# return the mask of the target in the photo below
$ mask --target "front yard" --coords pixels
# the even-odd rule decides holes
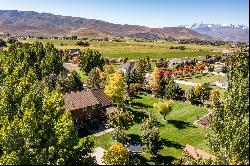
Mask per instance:
[[[205,141],[205,135],[211,130],[194,125],[194,121],[206,114],[208,111],[204,108],[200,107],[177,101],[175,101],[174,106],[174,110],[169,114],[168,119],[168,123],[164,122],[161,115],[155,110],[152,105],[160,99],[154,98],[149,94],[142,94],[135,99],[131,107],[135,116],[135,123],[128,131],[131,136],[132,140],[139,140],[141,132],[140,128],[143,118],[147,115],[139,110],[143,109],[147,112],[151,112],[156,115],[157,119],[159,123],[158,126],[163,145],[163,149],[159,151],[159,154],[157,158],[157,164],[169,164],[172,160],[181,156],[182,150],[186,144],[189,144],[196,147],[206,151],[209,151],[208,147]],[[95,147],[101,147],[107,149],[113,142],[111,137],[111,133],[108,133],[99,137],[91,136],[95,141]],[[143,156],[147,158],[147,154]]]

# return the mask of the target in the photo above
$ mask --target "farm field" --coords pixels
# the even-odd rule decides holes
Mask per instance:
[[[156,117],[158,122],[159,122],[158,126],[160,134],[163,144],[163,149],[159,153],[159,159],[158,164],[162,164],[165,162],[169,162],[175,158],[180,158],[183,147],[187,144],[190,144],[206,151],[210,151],[205,141],[205,135],[210,132],[210,129],[203,128],[199,126],[193,125],[194,121],[206,114],[207,110],[204,108],[188,104],[181,102],[175,101],[174,110],[169,114],[167,123],[164,122],[161,115],[155,111],[152,105],[160,99],[155,98],[148,94],[142,94],[135,100],[131,107],[135,116],[135,124],[127,131],[132,135],[131,140],[140,140],[139,136],[141,133],[140,125],[142,122],[145,115],[137,110],[145,109],[145,111],[153,113]],[[100,146],[106,149],[113,143],[110,133],[97,137],[91,136],[95,141],[95,145],[96,147]]]
[[[95,49],[101,52],[104,57],[115,58],[124,57],[128,57],[128,59],[133,59],[135,60],[144,57],[148,56],[152,59],[167,58],[194,57],[208,55],[220,55],[222,50],[226,49],[226,46],[210,46],[206,45],[184,44],[179,44],[172,42],[136,42],[132,41],[120,42],[96,41],[89,41],[90,45],[89,47],[84,47],[76,46],[75,44],[78,40],[60,40],[38,39],[28,39],[21,42],[27,42],[32,43],[36,41],[39,41],[45,44],[45,43],[50,42],[54,44],[58,49],[64,49],[62,50],[73,48],[80,48],[82,51],[88,48]],[[170,49],[169,46],[185,46],[185,50],[174,49]],[[212,52],[212,50],[217,51],[219,52]]]

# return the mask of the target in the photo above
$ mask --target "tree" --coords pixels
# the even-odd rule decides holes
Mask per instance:
[[[66,76],[63,74],[62,73],[57,76],[57,78],[54,78],[54,81],[56,81],[56,84],[54,85],[49,86],[53,89],[57,87],[62,93],[68,93],[72,91],[79,91],[83,90],[83,85],[79,75],[78,75],[76,71],[72,70],[74,71],[68,73],[65,71],[66,72]],[[50,79],[44,79],[48,81]],[[53,79],[51,80],[53,81]],[[53,84],[55,83],[51,83]]]
[[[79,46],[83,46],[86,47],[91,45],[87,42],[79,41],[75,44]]]
[[[37,42],[33,44],[24,44],[19,46],[15,45],[10,46],[9,50],[0,53],[0,69],[1,73],[0,80],[0,146],[1,144],[0,161],[0,165],[13,164],[17,165],[68,164],[94,164],[93,158],[89,155],[92,151],[93,147],[93,141],[86,138],[79,140],[77,132],[75,130],[73,120],[70,114],[63,109],[64,102],[61,93],[53,86],[50,88],[41,82],[48,76],[52,76],[51,84],[56,83],[53,79],[58,77],[63,70],[61,63],[60,53],[50,43],[43,47],[42,43]]]
[[[69,112],[62,111],[63,101],[60,94],[56,91],[49,91],[48,88],[43,89],[39,88],[38,84],[35,82],[30,85],[33,88],[23,95],[20,101],[15,101],[17,105],[21,105],[19,106],[16,114],[13,114],[13,118],[9,118],[8,114],[2,110],[3,105],[10,105],[10,103],[6,102],[0,104],[1,119],[0,142],[3,152],[0,156],[0,163],[4,165],[10,163],[19,165],[54,164],[72,164],[77,163],[84,164],[85,162],[84,158],[90,159],[89,152],[91,152],[93,148],[93,143],[88,146],[78,146],[79,139],[75,130],[72,118]],[[83,153],[77,156],[75,155],[80,149]],[[17,87],[21,89],[21,86]]]
[[[124,110],[120,108],[116,108],[112,113],[108,114],[108,116],[106,126],[109,128],[114,128],[114,130],[112,134],[112,138],[116,140],[121,143],[125,143],[128,139],[128,136],[125,130],[127,130],[133,123],[134,117],[132,113],[128,111],[124,111]]]
[[[212,92],[210,96],[210,100],[209,98],[210,101],[211,109],[214,109],[215,107],[218,103],[217,103],[220,99],[220,92],[217,90],[216,90]]]
[[[209,135],[208,139],[210,146],[218,160],[217,159],[218,164],[249,164],[249,138],[249,118],[249,54],[248,50],[230,56],[227,65],[228,70],[227,71],[228,85],[227,89],[225,93],[224,101],[224,105],[219,101],[216,102],[214,110],[215,113],[213,117],[211,117],[211,127],[214,132]]]
[[[87,87],[91,89],[98,89],[103,88],[103,84],[102,73],[100,69],[96,67],[92,69],[89,74],[87,81]]]
[[[104,65],[103,70],[104,70],[104,74],[106,77],[110,74],[114,73],[115,71],[112,65]]]
[[[62,62],[68,62],[69,60],[69,53],[66,51],[64,51],[62,59]]]
[[[177,93],[178,87],[174,81],[175,80],[171,77],[166,77],[166,84],[165,93],[164,97],[168,99],[175,99],[179,98],[178,96],[179,94]]]
[[[197,104],[195,105],[202,104],[202,90],[203,90],[201,86],[194,86],[196,87],[191,87],[193,88],[189,89],[187,96],[187,98],[191,103],[192,104]]]
[[[61,56],[59,51],[56,48],[55,49],[53,44],[47,43],[45,47],[46,47],[46,51],[45,58],[41,61],[41,65],[40,65],[42,70],[41,71],[43,76],[50,75],[48,74],[55,73],[57,76],[63,69],[63,64]],[[43,52],[43,50],[40,51]]]
[[[209,100],[210,94],[211,89],[212,89],[209,83],[205,83],[200,86],[196,86],[192,88],[188,91],[187,99],[188,97],[188,99],[191,103],[192,104],[196,104],[196,105],[200,104],[204,104],[205,99],[206,100]]]
[[[78,64],[81,70],[85,72],[87,75],[91,70],[92,68],[97,67],[102,70],[105,63],[104,58],[102,57],[100,52],[95,50],[89,49],[85,50],[85,51],[80,53],[79,58],[79,64]]]
[[[135,72],[136,76],[136,83],[142,83],[144,82],[144,78],[146,73],[146,69],[145,66],[144,61],[143,59],[139,59],[136,64]]]
[[[121,105],[123,104],[125,97],[125,85],[123,75],[120,71],[116,71],[115,73],[109,75],[107,79],[107,83],[104,92],[105,90],[106,95],[115,103]]]
[[[164,96],[163,92],[164,94],[165,84],[166,86],[165,81],[163,75],[162,75],[157,67],[155,67],[153,72],[152,75],[151,80],[149,82],[150,88],[152,92],[153,95],[158,97],[158,96],[162,97]]]
[[[166,116],[173,110],[173,104],[174,104],[172,100],[166,100],[166,101],[155,103],[153,105],[154,109],[160,112],[160,113],[163,117],[166,122],[167,120]]]
[[[146,120],[145,118],[144,121],[141,126],[141,132],[142,130],[141,139],[144,146],[143,149],[144,151],[149,153],[152,157],[156,157],[156,156],[158,152],[161,148],[161,144],[159,134],[158,128],[156,126],[157,122],[155,117],[153,115],[149,114],[149,116]]]
[[[103,159],[106,164],[115,165],[127,165],[129,161],[128,159],[129,155],[128,150],[120,143],[116,144],[115,144],[110,147],[104,154]]]
[[[203,88],[201,96],[202,95],[201,97],[202,99],[203,104],[205,100],[209,100],[211,91],[212,89],[210,85],[210,83],[206,83],[202,84],[202,90]]]
[[[145,65],[146,71],[150,71],[152,69],[151,66],[150,60],[149,56],[147,56],[145,61],[146,63],[146,67]]]

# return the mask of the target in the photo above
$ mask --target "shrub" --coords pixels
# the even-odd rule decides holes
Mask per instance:
[[[79,46],[83,46],[86,47],[91,45],[87,42],[79,41],[75,44]]]

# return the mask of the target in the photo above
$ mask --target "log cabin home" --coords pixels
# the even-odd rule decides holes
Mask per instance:
[[[63,96],[65,103],[64,107],[66,111],[70,111],[71,115],[73,116],[75,121],[75,125],[92,120],[96,120],[101,121],[105,118],[107,113],[112,111],[114,107],[112,102],[101,89],[88,89],[80,91],[67,93],[66,92]]]

